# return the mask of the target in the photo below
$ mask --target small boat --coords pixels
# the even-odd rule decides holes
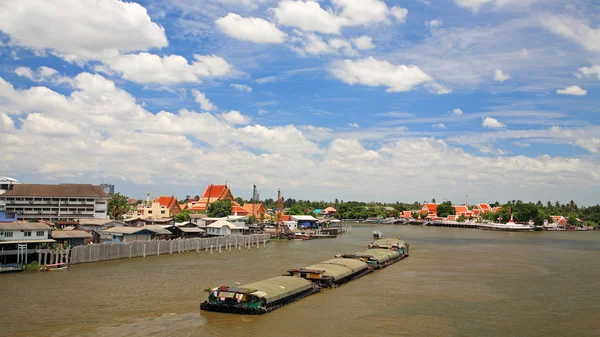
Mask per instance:
[[[68,267],[69,266],[65,263],[59,263],[55,264],[52,264],[44,265],[40,267],[40,271],[55,271],[66,270]]]
[[[0,264],[0,273],[15,272],[19,272],[24,271],[25,267],[21,264]]]
[[[529,225],[515,223],[512,216],[509,222],[505,224],[500,223],[496,223],[480,224],[479,228],[484,230],[501,231],[523,232],[528,231],[533,231],[535,227],[533,225]]]
[[[373,236],[375,240],[377,240],[383,238],[383,233],[377,230],[373,231]]]

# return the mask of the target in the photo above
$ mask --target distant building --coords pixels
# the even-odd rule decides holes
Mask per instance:
[[[11,190],[1,195],[0,196],[0,208],[4,208],[9,211],[18,213],[20,219],[44,219],[49,220],[83,218],[94,218],[107,219],[107,203],[110,196],[103,191],[101,186],[86,184],[60,184],[56,185],[34,184],[20,184],[13,185]]]
[[[331,207],[326,207],[322,212],[322,214],[326,216],[330,216],[334,215],[337,211],[335,208]]]
[[[45,224],[37,222],[11,222],[9,223],[0,223],[0,258],[2,263],[13,263],[17,261],[17,254],[22,246],[22,252],[29,256],[36,253],[37,249],[41,248],[42,244],[48,244],[57,242],[53,239],[49,238],[51,227]],[[31,261],[31,259],[26,260]]]
[[[477,204],[475,209],[473,210],[477,210],[479,211],[478,214],[482,214],[492,212],[492,206],[491,208],[489,204],[480,203],[478,204]]]
[[[220,220],[206,226],[207,235],[216,236],[242,235],[245,229],[247,231],[247,227],[238,226],[232,223],[225,220]]]
[[[242,206],[247,212],[248,210],[248,216],[253,215],[257,218],[256,219],[260,220],[261,214],[263,214],[264,218],[268,218],[268,216],[264,207],[262,203],[246,203]]]
[[[104,242],[122,242],[147,241],[157,239],[167,238],[172,235],[170,231],[162,228],[162,226],[145,226],[143,227],[113,227],[102,231],[101,233],[104,238],[105,236]]]
[[[317,219],[311,216],[303,215],[290,215],[291,219],[297,222],[297,227],[306,229],[309,228],[316,228],[318,227],[317,223]]]
[[[209,205],[217,201],[224,201],[226,200],[234,202],[234,198],[229,187],[226,185],[215,185],[211,184],[207,186],[199,201],[192,206],[191,210],[196,211],[206,211]]]
[[[4,211],[0,211],[0,223],[5,222],[14,222],[18,221],[18,216],[16,212]]]
[[[148,201],[137,206],[136,212],[129,212],[128,215],[130,217],[137,217],[143,219],[153,219],[170,218],[180,213],[182,209],[176,198],[173,196],[160,196],[155,200],[149,203]]]
[[[93,234],[86,231],[80,230],[62,230],[60,231],[52,231],[50,237],[60,243],[67,243],[69,247],[74,247],[76,246],[88,244],[93,242]]]
[[[437,213],[437,208],[439,204],[435,203],[425,203],[422,208],[420,212],[422,215],[426,215],[426,216],[430,214],[436,215]]]
[[[104,184],[104,183],[99,186],[101,186],[103,191],[108,194],[114,194],[115,188],[113,184]]]
[[[0,177],[0,195],[3,194],[12,189],[14,185],[21,184],[17,180],[12,178],[1,176]]]

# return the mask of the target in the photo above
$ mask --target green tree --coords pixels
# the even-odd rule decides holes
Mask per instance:
[[[299,206],[292,206],[286,213],[286,214],[291,215],[306,215],[306,210]]]
[[[260,222],[261,224],[264,223],[265,217],[265,213],[260,213],[259,218],[260,216]]]
[[[248,221],[250,224],[254,224],[256,221],[256,216],[252,214],[253,215],[249,215],[248,217]]]
[[[458,217],[457,221],[463,223],[461,222],[465,222],[466,219],[464,215],[462,214]]]
[[[232,204],[231,201],[227,200],[219,200],[209,205],[208,209],[207,210],[207,215],[210,217],[218,217],[216,218],[225,217],[231,215],[232,208]]]
[[[439,217],[448,217],[446,216],[451,215],[455,214],[455,210],[453,206],[451,201],[446,201],[438,205],[437,209],[437,213]]]
[[[183,210],[176,215],[174,217],[175,222],[187,222],[191,220],[190,216],[188,215],[193,213],[195,213],[194,212],[188,209],[184,209],[186,210]]]
[[[128,203],[128,197],[120,194],[121,193],[111,194],[111,199],[109,199],[107,212],[110,219],[117,220],[121,220],[128,211],[130,209],[130,205]]]
[[[244,200],[240,197],[236,197],[235,200],[240,206],[243,206],[244,204]]]

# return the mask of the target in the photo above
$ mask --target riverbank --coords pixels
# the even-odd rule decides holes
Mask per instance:
[[[307,322],[324,335],[365,336],[383,336],[398,330],[400,335],[420,336],[596,336],[600,327],[595,314],[600,298],[600,289],[596,282],[600,277],[600,232],[596,231],[583,235],[567,232],[534,232],[527,235],[507,232],[472,231],[448,228],[426,228],[414,226],[353,225],[353,232],[333,240],[270,242],[268,249],[252,249],[243,254],[216,254],[210,258],[200,258],[194,253],[154,256],[133,260],[128,259],[76,265],[64,273],[30,272],[2,275],[3,297],[12,307],[3,316],[3,333],[7,335],[45,336],[92,335],[129,336],[168,336],[177,335],[274,337],[284,335],[305,336]],[[269,275],[279,275],[282,270],[323,260],[344,251],[349,253],[365,249],[365,241],[370,241],[374,229],[381,229],[386,237],[399,236],[411,244],[411,257],[386,269],[349,283],[337,289],[307,298],[268,315],[247,317],[200,312],[198,302],[206,298],[205,288],[210,285],[230,283],[246,284]],[[35,317],[35,323],[23,324],[23,317]]]

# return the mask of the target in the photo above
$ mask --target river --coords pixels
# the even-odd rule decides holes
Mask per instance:
[[[0,275],[3,312],[0,316],[0,335],[13,336],[274,336],[557,336],[600,336],[600,232],[550,232],[510,233],[463,229],[381,225],[353,225],[353,232],[334,239],[305,241],[269,242],[267,246],[239,252],[177,254],[70,266],[69,271],[48,273],[33,272]],[[244,316],[199,311],[199,304],[206,299],[205,287],[243,284],[282,274],[288,268],[309,265],[331,258],[335,254],[365,249],[375,228],[388,237],[398,235],[411,244],[410,258],[335,289],[329,289],[263,316]]]

